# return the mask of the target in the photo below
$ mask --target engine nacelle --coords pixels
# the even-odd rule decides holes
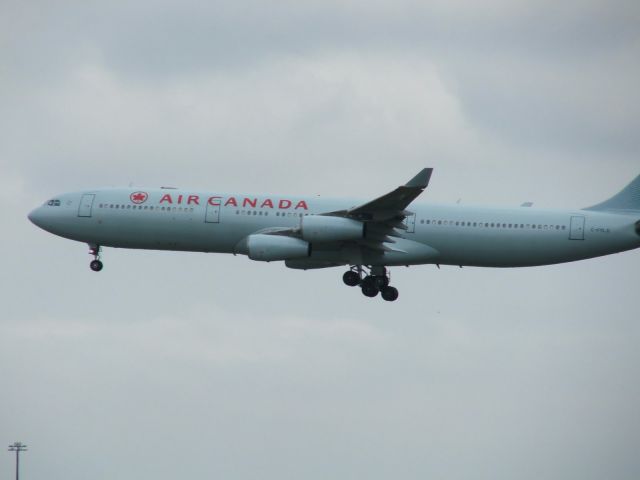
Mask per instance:
[[[303,216],[301,220],[301,228],[302,238],[309,242],[322,242],[345,241],[362,239],[365,234],[365,223],[346,218],[340,217],[313,215],[309,216]]]
[[[636,222],[635,226],[635,230],[638,235],[640,235],[640,221],[639,221],[637,222]]]
[[[311,245],[307,242],[298,238],[277,235],[255,234],[246,238],[246,252],[250,259],[260,261],[278,261],[282,260],[306,258],[310,256],[311,250]]]

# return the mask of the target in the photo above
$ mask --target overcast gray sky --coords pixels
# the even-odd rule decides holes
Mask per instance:
[[[341,269],[304,273],[233,256],[106,250],[104,272],[90,272],[86,246],[49,235],[27,222],[26,213],[55,193],[109,185],[172,185],[213,190],[373,197],[396,187],[427,165],[437,168],[422,201],[517,205],[526,200],[547,207],[584,207],[610,197],[640,172],[640,4],[636,1],[382,1],[183,2],[4,1],[0,3],[0,195],[3,209],[0,285],[0,441],[25,441],[24,478],[161,480],[178,478],[271,479],[630,479],[640,478],[640,330],[637,307],[639,251],[574,264],[515,270],[416,267],[391,270],[401,298],[393,304],[369,299],[341,284]],[[7,451],[0,460],[1,478],[12,476],[13,458]]]

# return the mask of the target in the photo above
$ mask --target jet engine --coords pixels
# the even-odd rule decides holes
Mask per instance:
[[[635,226],[635,230],[638,235],[640,235],[640,221],[639,221],[637,222],[636,222]]]
[[[260,261],[276,261],[292,259],[297,259],[309,257],[311,252],[311,245],[306,241],[292,237],[278,235],[254,234],[246,238],[246,252],[250,259]]]
[[[309,242],[322,242],[345,241],[362,239],[365,234],[365,224],[355,220],[341,217],[314,215],[301,217],[301,230],[302,238]]]

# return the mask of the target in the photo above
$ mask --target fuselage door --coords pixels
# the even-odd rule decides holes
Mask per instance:
[[[571,218],[570,231],[570,235],[569,240],[584,240],[585,218],[584,216],[572,216]]]
[[[82,195],[78,211],[78,217],[92,217],[92,208],[95,196],[95,194],[86,194]]]
[[[415,231],[415,222],[416,218],[415,214],[410,214],[404,219],[403,223],[407,228],[406,232],[409,233],[414,233]]]
[[[208,201],[207,203],[205,217],[205,223],[220,223],[220,205],[211,205]]]

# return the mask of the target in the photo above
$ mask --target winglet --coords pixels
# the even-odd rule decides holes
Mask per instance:
[[[428,186],[431,176],[433,172],[433,168],[425,168],[422,170],[405,185],[405,187],[420,188],[424,189]]]

